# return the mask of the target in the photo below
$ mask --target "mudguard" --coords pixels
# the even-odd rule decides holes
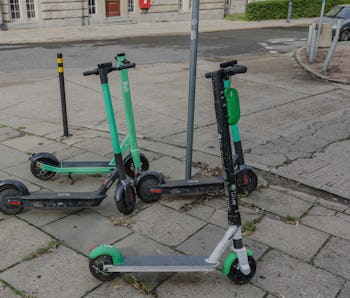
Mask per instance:
[[[222,271],[224,275],[228,275],[230,271],[231,267],[233,263],[238,257],[236,252],[232,251],[232,252],[228,254],[223,263],[223,271]],[[253,255],[252,251],[247,249],[247,256],[253,256]]]
[[[120,184],[119,182],[118,185],[115,191],[115,196],[114,198],[116,202],[121,200],[121,197],[122,199],[124,193],[127,193],[128,189],[131,188],[132,188],[132,192],[133,190],[134,192],[133,187],[129,181],[127,180],[122,180]]]
[[[158,179],[160,183],[160,184],[164,184],[165,182],[163,175],[161,173],[154,171],[144,171],[146,172],[142,172],[137,178],[135,182],[135,185],[139,185],[137,184],[140,183],[141,180],[147,176],[152,175],[158,178]]]
[[[113,265],[119,265],[123,263],[124,261],[124,259],[122,255],[119,251],[118,249],[111,245],[100,245],[89,252],[89,259],[94,259],[100,256],[105,255],[111,256],[113,261]]]
[[[0,188],[6,185],[12,185],[19,189],[22,195],[29,195],[29,191],[28,189],[21,181],[12,179],[7,179],[9,180],[4,180],[0,181]]]
[[[56,157],[52,154],[45,152],[41,152],[36,154],[35,153],[30,157],[29,158],[30,161],[35,162],[39,160],[40,159],[48,159],[52,161],[54,165],[59,165],[60,163]]]

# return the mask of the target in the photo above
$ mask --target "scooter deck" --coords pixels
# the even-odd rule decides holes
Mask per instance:
[[[78,167],[115,167],[110,164],[110,161],[62,161],[61,163],[61,167],[63,168]]]
[[[221,178],[210,178],[206,179],[202,179],[180,180],[173,180],[153,188],[159,190],[163,194],[168,194],[173,195],[180,194],[195,193],[199,193],[216,192],[222,190],[224,187],[224,180]]]
[[[219,264],[219,262],[215,263],[209,263],[205,261],[208,256],[124,256],[124,263],[116,266],[114,265],[104,265],[104,271],[111,272],[206,272],[213,271]]]
[[[81,208],[84,208],[98,206],[106,196],[106,194],[100,194],[84,192],[66,193],[36,193],[28,195],[21,196],[20,198],[8,198],[8,203],[11,204],[11,201],[20,202],[20,205],[26,208],[45,209]]]

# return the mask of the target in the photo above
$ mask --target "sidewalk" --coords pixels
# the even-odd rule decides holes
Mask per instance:
[[[182,22],[162,22],[146,23],[124,24],[117,24],[95,25],[67,27],[52,27],[33,29],[17,29],[6,31],[0,31],[0,45],[17,44],[28,44],[60,42],[91,41],[112,40],[120,38],[152,35],[175,34],[181,34],[190,33],[191,28],[190,21],[184,21]],[[255,22],[237,21],[233,22],[224,20],[199,20],[199,32],[210,32],[247,29],[281,27],[308,26],[315,19],[297,19],[288,23],[284,20],[272,20]]]
[[[191,273],[149,273],[125,274],[111,282],[101,283],[89,274],[87,253],[91,247],[99,243],[115,245],[125,255],[208,255],[225,232],[227,225],[226,203],[224,197],[211,195],[174,198],[165,196],[153,204],[145,204],[138,199],[135,212],[126,218],[117,211],[114,200],[114,185],[102,204],[96,208],[74,211],[27,211],[15,216],[0,215],[0,297],[77,298],[121,297],[126,298],[178,298],[187,297],[196,298],[231,297],[246,298],[287,298],[291,297],[346,298],[350,297],[350,170],[349,161],[350,107],[349,86],[316,80],[300,67],[291,54],[283,55],[244,55],[233,57],[248,68],[247,73],[233,77],[232,83],[239,91],[242,115],[239,125],[246,162],[258,170],[260,183],[257,190],[249,196],[240,198],[240,209],[244,226],[244,244],[252,250],[257,261],[257,273],[250,283],[240,286],[233,284],[221,272],[221,265],[216,271],[207,274]],[[40,181],[30,174],[28,156],[33,152],[51,152],[61,160],[109,160],[112,152],[99,81],[94,77],[81,77],[82,69],[71,68],[65,71],[71,137],[62,138],[62,133],[57,76],[46,70],[29,73],[26,69],[10,74],[0,72],[0,179],[19,179],[32,191],[94,191],[104,181],[104,176],[74,175],[75,184],[69,185],[65,176],[56,175],[52,181]],[[188,62],[140,65],[137,69],[129,71],[139,146],[150,161],[150,169],[160,171],[169,179],[183,179],[185,166],[187,90]],[[216,168],[220,163],[213,100],[210,80],[203,79],[203,74],[217,69],[219,62],[200,59],[198,65],[193,161],[193,174],[199,174],[203,167]],[[113,103],[116,108],[122,106],[118,78],[111,75]],[[126,132],[124,114],[117,111],[118,128],[124,137]],[[51,27],[39,36],[38,31],[28,31],[40,42],[51,36]],[[61,40],[70,33],[64,27]],[[3,36],[14,31],[0,32],[1,42]],[[14,34],[12,41],[16,43],[21,39]],[[152,32],[161,34],[163,28],[157,32],[155,26]],[[180,30],[177,26],[166,30]],[[18,30],[25,37],[26,30]]]

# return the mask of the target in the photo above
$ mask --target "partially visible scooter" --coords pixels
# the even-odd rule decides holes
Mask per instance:
[[[134,63],[130,63],[126,58],[124,53],[121,53],[116,56],[117,65],[120,69],[119,73],[120,77],[121,89],[125,112],[125,117],[128,129],[128,133],[121,144],[121,152],[123,156],[129,149],[130,153],[124,158],[125,170],[127,175],[134,179],[139,172],[149,170],[149,162],[144,154],[140,153],[137,143],[135,124],[132,105],[128,74],[128,68],[136,67]],[[41,152],[33,155],[29,158],[31,160],[30,169],[32,174],[37,178],[43,180],[49,180],[54,177],[56,173],[64,174],[68,174],[72,182],[71,174],[86,174],[109,173],[113,171],[116,165],[114,157],[111,161],[60,161],[52,154],[45,152]],[[116,125],[107,117],[112,145],[118,137],[111,128]],[[111,97],[106,97],[104,101],[107,114],[112,112]]]
[[[197,179],[193,178],[189,180],[173,180],[162,183],[158,183],[159,179],[155,179],[154,172],[144,171],[137,179],[137,185],[136,190],[137,194],[142,200],[151,202],[160,199],[162,194],[171,195],[193,194],[197,193],[216,192],[222,190],[224,187],[224,182],[223,178],[215,178]],[[229,75],[224,78],[224,94],[226,98],[227,104],[232,114],[228,120],[228,124],[230,125],[235,151],[238,157],[237,162],[237,166],[235,169],[235,174],[237,182],[238,192],[241,194],[249,194],[257,187],[258,179],[252,167],[245,164],[238,126],[238,122],[240,118],[240,104],[237,90],[231,87],[231,79]],[[234,60],[220,64],[220,68],[223,69],[237,65],[237,60]]]
[[[101,245],[91,251],[89,255],[89,268],[92,275],[102,281],[112,280],[118,273],[127,272],[205,272],[214,271],[220,263],[219,259],[229,245],[233,243],[232,250],[223,262],[223,274],[227,275],[231,280],[239,284],[244,284],[249,282],[253,277],[256,271],[256,262],[251,251],[246,249],[243,244],[241,229],[241,218],[238,205],[238,194],[236,184],[235,168],[237,165],[237,154],[234,159],[232,155],[230,132],[228,120],[238,121],[236,114],[227,103],[224,93],[224,79],[233,75],[246,72],[246,67],[238,65],[234,65],[217,71],[212,73],[207,73],[206,77],[212,79],[216,116],[222,162],[225,177],[224,184],[228,207],[228,217],[229,227],[225,234],[213,251],[209,257],[203,256],[185,256],[181,255],[171,256],[123,256],[116,247],[109,245]]]
[[[112,63],[99,64],[97,68],[91,71],[84,72],[84,75],[99,75],[102,87],[108,121],[110,127],[114,152],[114,158],[117,164],[102,185],[94,192],[81,192],[37,193],[30,193],[26,186],[21,182],[17,180],[8,180],[0,181],[0,210],[4,213],[10,215],[16,214],[20,212],[25,208],[32,209],[59,209],[86,208],[98,206],[107,196],[107,191],[118,178],[118,182],[115,193],[115,197],[116,205],[119,211],[125,214],[129,214],[134,210],[136,197],[133,185],[127,180],[118,136],[118,132],[113,109],[108,81],[108,74],[114,70],[123,71],[136,65],[128,63],[118,66],[113,66]],[[41,166],[40,162],[37,162],[39,167]]]

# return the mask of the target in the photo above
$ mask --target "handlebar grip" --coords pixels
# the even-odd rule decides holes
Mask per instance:
[[[236,64],[236,65],[224,69],[225,74],[229,75],[230,76],[241,73],[243,73],[247,72],[247,67],[245,66]]]
[[[84,77],[85,76],[94,75],[98,75],[99,73],[98,69],[97,68],[95,69],[83,72]]]
[[[130,63],[128,64],[124,64],[116,67],[116,70],[120,71],[121,70],[132,68],[133,68],[137,65],[134,63]]]
[[[220,64],[220,68],[225,68],[236,65],[237,64],[237,60],[231,60],[233,61],[224,62]]]

